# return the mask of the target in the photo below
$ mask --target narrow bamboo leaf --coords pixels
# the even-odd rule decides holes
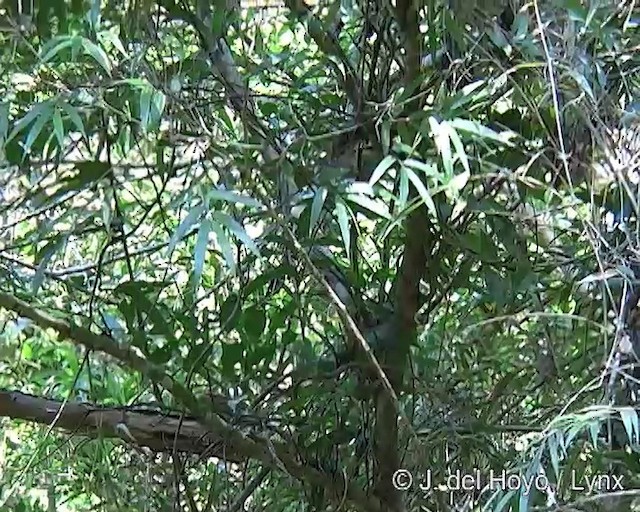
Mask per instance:
[[[111,77],[111,64],[107,55],[104,51],[94,43],[89,40],[85,38],[82,38],[82,46],[85,52],[93,58],[105,71]]]
[[[200,283],[204,267],[205,258],[206,256],[209,236],[212,226],[210,219],[204,219],[200,225],[198,232],[194,255],[193,285],[196,290]]]
[[[548,437],[547,440],[548,451],[550,456],[551,462],[556,478],[559,478],[560,468],[560,458],[558,452],[558,441],[557,434]]]
[[[430,194],[425,186],[420,179],[413,170],[405,167],[404,170],[407,176],[412,183],[416,189],[422,200],[432,214],[437,215],[437,211],[433,200]]]
[[[117,50],[128,60],[129,56],[121,40],[117,34],[111,31],[102,31],[100,34],[101,39],[110,42],[115,48]]]
[[[221,225],[216,222],[211,225],[216,236],[216,240],[219,246],[222,253],[227,266],[234,275],[236,271],[236,264],[233,250],[230,243],[228,237],[222,228]]]
[[[85,139],[86,137],[86,132],[81,118],[78,113],[76,109],[67,104],[63,103],[59,106],[65,111],[69,118],[76,128]]]
[[[438,167],[434,162],[427,163],[414,159],[409,158],[403,161],[403,163],[406,166],[420,171],[424,173],[428,177],[433,177],[437,179],[441,179],[441,173],[438,172]]]
[[[526,492],[525,490],[525,486],[521,486],[520,491],[518,510],[518,512],[527,512],[528,510],[530,498],[530,493]]]
[[[467,119],[456,118],[450,122],[451,126],[457,130],[469,133],[483,139],[492,140],[501,144],[512,145],[512,140],[518,135],[514,132],[510,131],[497,132],[480,124],[476,121],[467,120]]]
[[[166,97],[164,93],[160,91],[154,90],[152,97],[152,108],[150,113],[154,115],[148,120],[152,123],[157,123],[161,120],[166,104]]]
[[[383,153],[383,154],[388,155],[390,149],[391,143],[391,124],[389,120],[385,120],[381,125],[380,137]]]
[[[44,47],[41,53],[41,59],[43,63],[47,62],[57,55],[61,51],[72,46],[75,41],[75,37],[63,36],[54,40],[49,44]]]
[[[176,246],[182,239],[190,228],[197,223],[204,211],[204,205],[200,204],[191,209],[188,214],[178,227],[176,231],[171,238],[167,251],[169,257],[173,252]]]
[[[513,490],[509,490],[508,492],[504,493],[501,499],[500,500],[496,505],[494,512],[502,512],[509,503],[513,498],[517,491]],[[502,491],[497,491],[498,493]]]
[[[225,190],[217,189],[213,189],[208,193],[207,198],[210,200],[221,200],[233,204],[242,204],[251,207],[261,208],[262,206],[260,202],[248,196],[243,195],[236,192]]]
[[[369,180],[369,185],[372,186],[377,183],[388,170],[392,166],[394,165],[397,160],[393,155],[387,155],[376,167],[373,172]]]
[[[375,197],[375,192],[372,186],[368,183],[359,181],[360,182],[354,182],[349,184],[346,188],[346,192],[349,194],[368,195],[366,196]]]
[[[226,227],[257,256],[260,257],[260,252],[256,244],[246,232],[243,226],[237,221],[225,213],[219,212],[215,212],[214,217],[219,223]]]
[[[434,117],[430,117],[429,122],[434,142],[442,161],[446,176],[450,178],[453,174],[453,163],[451,147],[451,143],[449,135],[449,131],[447,122],[439,123]]]
[[[140,96],[140,121],[143,129],[147,130],[149,126],[150,122],[150,113],[151,103],[153,92],[152,88],[148,86],[142,89]]]
[[[32,122],[42,114],[46,109],[50,108],[50,101],[46,101],[41,103],[37,104],[33,107],[21,118],[15,124],[13,129],[6,142],[10,142],[20,131]]]
[[[51,104],[48,104],[46,108],[42,110],[40,115],[33,124],[27,136],[25,143],[25,148],[27,152],[30,151],[31,147],[41,132],[45,125],[51,121],[51,113],[52,111]],[[25,154],[26,157],[26,151]]]
[[[347,256],[350,260],[351,235],[350,224],[350,217],[348,209],[344,202],[339,198],[337,198],[334,212],[336,216],[345,248]]]
[[[633,446],[637,445],[638,441],[638,416],[635,410],[631,407],[623,407],[619,409],[619,413],[623,423],[629,440],[631,445]]]
[[[385,219],[390,220],[391,216],[387,207],[384,203],[378,200],[373,199],[363,194],[348,194],[345,199],[356,204],[369,211]]]
[[[8,102],[2,102],[0,105],[0,142],[4,141],[8,135],[9,119],[9,106]]]
[[[456,130],[452,127],[450,127],[449,134],[450,139],[454,147],[456,155],[460,161],[464,169],[468,173],[470,173],[470,168],[468,159],[467,155],[465,151],[464,145],[459,135]]]
[[[405,208],[408,199],[409,189],[409,183],[408,176],[403,167],[401,168],[398,194],[398,198],[396,208],[399,212]]]
[[[315,192],[311,207],[309,227],[309,235],[311,235],[320,217],[328,192],[326,187],[321,187]]]
[[[61,149],[64,145],[64,126],[62,117],[60,111],[56,109],[53,115],[53,120],[54,132],[59,146]]]

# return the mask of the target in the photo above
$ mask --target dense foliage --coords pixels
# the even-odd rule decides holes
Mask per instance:
[[[201,0],[30,0],[0,1],[0,417],[0,510],[253,510],[432,510],[631,509],[639,477],[640,424],[635,406],[640,332],[636,329],[638,224],[636,110],[639,58],[635,3],[568,0],[532,3],[346,0],[309,5],[297,0],[267,8]],[[526,482],[546,483],[528,493],[523,485],[500,486],[490,477],[505,472]],[[473,489],[447,489],[447,475],[473,474]],[[433,489],[418,488],[428,473]]]

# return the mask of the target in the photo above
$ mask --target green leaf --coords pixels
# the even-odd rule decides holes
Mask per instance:
[[[221,358],[222,372],[227,378],[235,376],[236,372],[236,365],[244,360],[244,348],[241,343],[231,343],[225,342],[222,346],[222,353]]]
[[[334,211],[340,230],[347,257],[350,259],[351,236],[350,223],[351,219],[348,208],[341,198],[336,198],[336,203]]]
[[[462,141],[456,130],[451,127],[449,131],[449,136],[452,143],[455,149],[455,154],[460,161],[464,169],[468,173],[470,173],[470,168],[468,158]]]
[[[25,143],[25,150],[26,148],[25,156],[26,158],[26,152],[30,151],[31,147],[41,132],[45,125],[49,123],[51,119],[52,107],[50,103],[47,103],[46,107],[42,110],[37,120],[33,124],[27,136]]]
[[[109,30],[103,30],[98,35],[101,40],[106,41],[112,44],[116,50],[118,50],[122,54],[125,59],[129,59],[129,55],[117,34]]]
[[[284,264],[274,269],[261,274],[245,286],[243,290],[244,295],[247,297],[260,290],[264,291],[264,287],[270,282],[280,280],[284,277],[296,275],[295,269],[292,266]]]
[[[153,89],[149,86],[147,86],[142,89],[140,96],[140,102],[139,106],[140,110],[140,121],[143,129],[147,130],[149,126],[150,122],[150,118],[151,102],[153,94]]]
[[[432,132],[432,136],[437,149],[442,161],[446,176],[451,177],[453,174],[453,163],[450,136],[450,129],[446,121],[439,123],[435,117],[429,117],[429,124]]]
[[[89,14],[89,19],[91,27],[95,31],[99,30],[100,26],[101,16],[101,0],[91,0],[91,8]]]
[[[0,105],[0,148],[2,144],[6,139],[8,134],[9,120],[9,102],[2,102]]]
[[[79,115],[77,110],[69,105],[64,103],[63,102],[60,106],[66,113],[71,121],[75,126],[82,136],[86,139],[86,132],[81,118]]]
[[[236,270],[236,263],[234,253],[232,248],[228,237],[222,228],[219,223],[213,223],[213,230],[216,236],[216,241],[219,246],[226,264],[233,274]]]
[[[397,211],[402,211],[405,207],[408,199],[409,191],[409,182],[407,173],[401,170],[400,175],[398,195],[396,207]]]
[[[204,267],[204,263],[207,251],[209,235],[212,228],[210,219],[204,219],[199,227],[195,249],[194,254],[194,259],[193,282],[194,289],[197,289],[200,283]]]
[[[53,115],[53,121],[54,131],[60,148],[64,148],[64,126],[62,117],[60,111],[56,109]]]
[[[27,126],[36,119],[40,117],[45,112],[51,109],[51,104],[48,100],[35,105],[19,120],[15,124],[13,129],[11,133],[6,141],[7,143],[10,141]]]
[[[520,492],[518,508],[518,512],[527,512],[528,510],[531,493],[529,493],[525,492],[525,488],[523,485],[520,489]]]
[[[260,251],[255,243],[249,236],[242,225],[237,221],[225,213],[219,212],[214,212],[213,215],[214,219],[222,225],[226,227],[241,241],[257,256],[260,257]]]
[[[220,308],[219,318],[223,332],[228,332],[236,327],[237,321],[242,309],[239,295],[233,293],[227,298]]]
[[[167,255],[170,256],[173,252],[176,246],[182,239],[190,228],[197,223],[204,212],[204,204],[199,204],[190,210],[188,214],[178,227],[176,231],[171,238],[167,251]]]
[[[44,45],[41,51],[41,56],[40,58],[43,63],[46,63],[54,57],[60,52],[66,48],[68,48],[75,44],[76,40],[75,37],[67,36],[61,36],[53,39],[48,43]]]
[[[356,182],[350,184],[347,188],[344,200],[354,203],[367,210],[381,217],[389,220],[391,217],[387,205],[383,202],[374,198],[374,192],[372,188],[368,183],[360,182]]]
[[[317,191],[316,189],[314,196],[311,207],[311,214],[309,224],[309,236],[311,236],[316,225],[320,217],[328,192],[326,187],[320,187]]]
[[[262,204],[258,201],[250,197],[231,191],[219,189],[213,189],[208,193],[207,198],[209,200],[221,200],[233,204],[242,204],[250,207],[261,208]]]
[[[438,167],[436,163],[432,162],[426,163],[412,158],[408,158],[403,161],[403,165],[420,171],[424,173],[427,177],[432,177],[441,180],[441,173],[438,172]]]
[[[637,446],[638,442],[638,434],[640,430],[638,420],[638,416],[635,410],[631,407],[622,407],[619,409],[619,413],[625,428],[631,446]]]
[[[465,132],[469,134],[474,135],[482,139],[491,140],[498,143],[511,146],[513,145],[512,140],[518,136],[515,132],[509,131],[497,132],[478,123],[480,122],[457,118],[448,122],[452,125],[452,127],[459,131]]]
[[[85,52],[93,58],[105,71],[111,77],[111,64],[107,55],[104,51],[94,43],[89,40],[85,38],[82,38],[82,46]]]
[[[420,179],[415,173],[412,169],[403,166],[402,170],[407,176],[416,189],[420,197],[431,213],[435,216],[437,216],[437,212],[435,204],[431,196],[426,187]]]
[[[253,306],[244,311],[243,322],[245,331],[251,338],[259,339],[263,336],[265,331],[267,320],[265,312],[263,308],[258,306]]]
[[[377,183],[388,170],[392,166],[396,163],[397,159],[392,155],[387,155],[376,167],[373,172],[368,184],[372,186]]]
[[[547,445],[552,465],[557,480],[560,474],[560,457],[558,453],[559,449],[558,440],[558,435],[559,434],[555,433],[547,438]]]

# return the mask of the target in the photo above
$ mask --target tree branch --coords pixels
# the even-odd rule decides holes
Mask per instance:
[[[223,441],[225,449],[233,449],[234,456],[240,459],[251,458],[261,462],[266,467],[282,470],[301,480],[325,489],[335,502],[339,502],[344,498],[356,509],[371,512],[382,512],[384,508],[378,499],[369,496],[354,486],[350,486],[342,475],[329,475],[301,462],[298,455],[290,451],[289,445],[278,441],[273,441],[265,436],[254,435],[250,437],[235,429],[214,412],[209,411],[186,387],[169,376],[161,367],[150,362],[130,346],[103,335],[98,335],[83,327],[73,325],[42,312],[15,296],[5,293],[0,293],[0,306],[31,320],[40,327],[53,329],[63,338],[92,350],[105,353],[126,364],[150,380],[162,386],[173,395],[177,402],[193,414],[205,428]]]

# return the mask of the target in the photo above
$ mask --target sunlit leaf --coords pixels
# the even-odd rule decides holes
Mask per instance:
[[[226,227],[257,256],[260,257],[260,251],[255,243],[247,233],[242,225],[237,221],[225,213],[219,212],[213,212],[213,218],[222,225]]]
[[[376,167],[373,172],[369,180],[369,185],[374,186],[380,179],[396,161],[396,158],[392,155],[387,155]]]
[[[629,440],[631,445],[634,446],[638,444],[638,434],[640,431],[637,412],[631,407],[622,407],[618,410],[623,423]]]
[[[64,147],[64,126],[63,122],[62,117],[59,110],[55,110],[53,117],[53,121],[54,131],[60,148]]]
[[[386,204],[380,200],[374,199],[363,194],[350,194],[345,197],[345,200],[352,202],[369,211],[383,218],[387,219],[391,219],[390,213]]]
[[[453,176],[453,162],[450,137],[450,130],[447,122],[440,123],[433,117],[429,117],[429,123],[435,144],[443,164],[446,176]]]
[[[201,223],[198,231],[194,253],[193,281],[193,285],[195,289],[199,286],[203,271],[207,250],[209,235],[212,228],[211,221],[205,218]]]
[[[514,132],[510,131],[497,132],[480,124],[479,122],[465,119],[458,118],[450,121],[451,126],[457,130],[476,136],[482,139],[491,140],[500,144],[511,145],[513,140],[518,135]]]
[[[233,203],[242,204],[250,207],[261,208],[262,206],[260,202],[248,196],[243,195],[232,191],[220,189],[213,189],[208,193],[207,198],[210,200],[221,200],[228,203]]]
[[[412,169],[403,166],[402,172],[406,174],[408,178],[415,187],[423,202],[425,204],[432,214],[437,215],[437,211],[433,200],[429,192],[424,184]]]
[[[311,236],[316,225],[320,217],[328,192],[327,187],[319,187],[315,192],[311,207],[310,219],[309,224],[309,235]]]
[[[351,238],[350,220],[351,218],[346,204],[340,198],[336,198],[335,213],[338,223],[345,250],[348,258],[350,258]]]
[[[236,273],[236,264],[234,252],[230,243],[229,239],[227,235],[222,228],[219,223],[212,223],[212,227],[215,234],[217,243],[219,246],[226,264],[229,269],[232,273]]]
[[[82,44],[83,48],[87,54],[91,56],[105,71],[110,77],[111,74],[111,64],[107,55],[102,49],[88,39],[82,38]]]
[[[191,209],[185,219],[181,222],[170,240],[167,250],[168,255],[172,254],[176,246],[184,237],[190,228],[196,224],[200,219],[205,210],[203,204],[199,204]]]

